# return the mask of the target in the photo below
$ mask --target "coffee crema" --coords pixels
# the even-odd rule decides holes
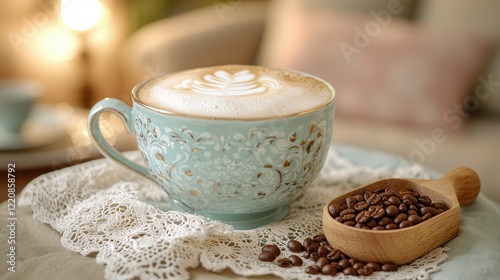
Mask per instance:
[[[294,71],[247,65],[224,65],[204,68],[200,68],[154,78],[143,83],[133,90],[133,97],[140,103],[150,108],[172,114],[208,118],[237,119],[259,119],[276,118],[297,115],[317,110],[333,102],[335,94],[334,89],[325,81],[310,75]]]

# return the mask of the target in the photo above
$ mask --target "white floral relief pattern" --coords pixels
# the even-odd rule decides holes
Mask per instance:
[[[200,79],[193,79],[191,78],[185,79],[173,87],[177,89],[187,89],[198,94],[217,95],[237,95],[260,94],[274,91],[282,87],[282,84],[274,79],[264,77],[251,72],[250,70],[242,70],[235,73],[230,73],[223,70],[218,70],[211,74],[206,74]]]
[[[230,211],[236,209],[243,211],[254,209],[257,202],[262,209],[276,207],[277,201],[286,204],[294,200],[302,194],[305,186],[313,180],[321,167],[323,152],[329,142],[327,136],[330,132],[326,121],[308,123],[307,128],[300,124],[290,133],[265,127],[251,127],[246,134],[236,132],[219,135],[206,131],[199,132],[184,127],[171,129],[166,127],[163,131],[148,118],[138,113],[136,123],[136,128],[140,150],[147,164],[155,167],[149,169],[152,176],[168,188],[168,192],[173,198],[194,203],[201,208]],[[206,197],[213,196],[214,191],[218,195],[220,204],[216,205]]]

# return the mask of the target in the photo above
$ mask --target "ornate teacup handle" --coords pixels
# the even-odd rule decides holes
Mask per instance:
[[[95,104],[90,111],[88,119],[88,128],[89,134],[93,142],[96,146],[100,153],[109,158],[143,175],[149,178],[152,178],[146,168],[128,159],[124,156],[107,142],[100,129],[99,123],[100,115],[105,112],[110,112],[115,114],[124,122],[127,132],[131,134],[135,133],[131,107],[119,100],[111,98],[106,98]]]

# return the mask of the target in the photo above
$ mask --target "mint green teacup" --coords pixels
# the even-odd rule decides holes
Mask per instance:
[[[158,77],[142,82],[132,90],[132,108],[117,99],[103,99],[91,109],[88,121],[91,138],[103,154],[156,181],[173,200],[175,209],[198,214],[233,225],[237,229],[253,228],[282,219],[286,215],[289,204],[303,194],[322,168],[331,142],[335,97],[334,89],[325,81],[310,75],[293,71],[244,65],[227,65],[192,70]],[[128,160],[105,141],[98,124],[100,114],[107,111],[112,112],[121,117],[130,133],[136,134],[139,149],[146,168]]]

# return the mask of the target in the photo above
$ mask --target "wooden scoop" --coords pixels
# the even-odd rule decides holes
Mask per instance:
[[[477,175],[472,169],[465,167],[459,167],[447,173],[442,177],[434,180],[410,179],[385,179],[358,188],[332,200],[323,208],[323,229],[328,241],[332,247],[337,248],[349,256],[365,262],[372,262],[404,264],[417,258],[457,236],[459,230],[460,208],[473,202],[480,191],[480,181]],[[346,197],[362,193],[364,189],[375,190],[380,188],[403,189],[411,189],[429,197],[432,201],[444,203],[450,208],[444,212],[418,224],[406,228],[391,230],[378,230],[360,229],[342,224],[331,217],[328,211],[328,204],[334,202],[340,205],[345,202]]]

